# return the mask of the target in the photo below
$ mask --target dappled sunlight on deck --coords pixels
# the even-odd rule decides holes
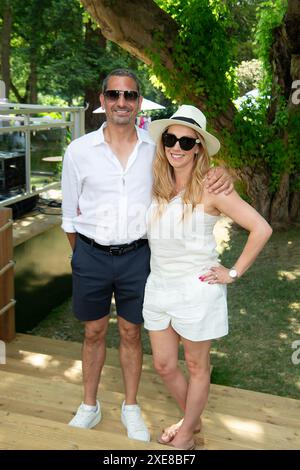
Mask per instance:
[[[247,435],[247,439],[251,439],[255,441],[259,440],[264,434],[263,426],[259,423],[252,421],[234,418],[234,417],[225,416],[220,418],[220,420],[228,430],[232,433],[238,435],[236,436],[241,436],[246,433]]]
[[[21,362],[23,362],[26,364],[30,364],[30,365],[44,369],[50,365],[55,366],[59,365],[59,361],[58,361],[54,359],[50,356],[44,354],[40,354],[23,351],[20,351],[20,356],[22,356]]]
[[[92,430],[86,430],[71,428],[67,425],[82,399],[81,344],[27,335],[17,335],[17,339],[7,345],[7,364],[0,366],[1,375],[0,388],[0,422],[3,427],[0,433],[0,449],[154,449],[167,450],[166,446],[161,446],[155,441],[156,437],[163,428],[179,420],[182,415],[152,367],[152,356],[145,356],[138,399],[152,436],[152,441],[148,444],[127,439],[120,418],[120,410],[124,394],[118,351],[109,348],[98,395],[103,411],[103,420]],[[300,401],[224,386],[212,384],[208,404],[203,414],[203,429],[196,439],[197,449],[300,449]],[[212,350],[212,358],[220,353]]]
[[[72,380],[80,380],[82,377],[82,361],[78,360],[76,361],[74,361],[72,365],[67,369],[63,372],[65,378]]]

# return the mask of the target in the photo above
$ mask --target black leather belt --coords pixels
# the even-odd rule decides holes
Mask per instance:
[[[78,233],[78,235],[83,241],[96,248],[103,251],[107,252],[111,255],[118,256],[122,255],[138,248],[148,243],[148,239],[139,239],[128,244],[116,245],[109,245],[109,246],[96,243],[94,240],[89,238],[82,234]]]

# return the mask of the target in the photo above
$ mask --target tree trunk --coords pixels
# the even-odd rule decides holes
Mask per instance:
[[[15,86],[14,85],[12,81],[11,82],[11,89],[13,93],[14,93],[16,98],[19,103],[26,103],[26,94],[25,96],[21,96],[19,92]]]
[[[298,20],[296,21],[287,20],[289,25],[288,32],[289,42],[291,45],[291,60],[290,71],[292,83],[297,83],[297,80],[300,80],[300,26],[300,0],[294,0],[289,2],[289,19],[292,15]],[[293,222],[300,222],[300,190],[292,190],[290,194],[289,203],[289,208],[290,220]],[[295,114],[300,114],[300,105],[298,101],[293,98],[295,98],[294,93],[295,91],[294,86],[289,97],[288,108],[291,116]],[[300,180],[300,172],[291,175],[290,180],[291,188],[294,188]],[[299,84],[298,89],[299,91]]]
[[[5,2],[4,10],[3,15],[3,22],[1,38],[1,75],[6,87],[6,96],[9,100],[9,94],[11,85],[10,70],[10,42],[12,27],[12,10],[9,4],[9,2]]]
[[[130,1],[116,0],[109,2],[105,0],[81,0],[84,6],[99,25],[104,36],[116,43],[149,65],[153,65],[154,56],[176,81],[180,72],[178,64],[174,64],[173,58],[174,48],[178,34],[178,27],[174,20],[156,5],[153,0],[134,0]],[[275,30],[273,46],[270,55],[270,59],[273,69],[273,83],[274,97],[269,112],[269,123],[273,122],[278,106],[280,96],[284,96],[287,104],[291,102],[292,86],[293,80],[299,79],[300,59],[300,0],[289,0],[287,12],[280,27]],[[237,171],[247,185],[249,195],[255,208],[266,218],[276,224],[286,224],[289,220],[289,207],[295,214],[297,197],[293,195],[293,202],[290,201],[289,178],[287,174],[282,175],[279,190],[274,196],[270,192],[269,185],[270,175],[267,169],[245,167]],[[227,111],[219,114],[211,124],[217,130],[225,129],[234,133],[233,123],[236,111],[233,103],[228,103]],[[185,96],[185,102],[189,101],[205,111],[207,104],[207,96]],[[190,76],[188,80],[197,82],[197,77]],[[276,98],[277,89],[279,84],[281,91]],[[163,41],[158,42],[157,37],[162,37]],[[160,76],[161,82],[165,77]],[[288,135],[282,137],[287,140]]]
[[[237,174],[240,179],[246,184],[247,193],[251,199],[251,203],[262,216],[268,220],[269,220],[270,216],[271,206],[271,197],[269,189],[269,176],[266,170],[262,168],[244,167],[243,169],[237,170]]]
[[[174,65],[172,57],[172,51],[178,32],[177,24],[169,15],[162,10],[151,0],[133,0],[129,1],[119,0],[110,1],[104,0],[82,0],[82,3],[101,28],[102,34],[108,39],[116,43],[127,51],[141,60],[148,65],[152,64],[151,54],[159,54],[161,64],[168,69],[172,69]],[[159,33],[163,38],[165,44],[160,49],[154,39],[155,33]]]
[[[273,84],[272,97],[274,97],[269,113],[269,122],[273,122],[274,117],[278,106],[280,96],[284,96],[287,103],[292,104],[291,98],[294,91],[292,85],[293,81],[299,79],[300,43],[300,0],[289,0],[286,14],[281,25],[274,30],[274,40],[270,52],[270,61],[273,72]],[[280,88],[280,93],[278,93],[278,84]]]
[[[295,113],[300,113],[299,106],[294,102],[293,97],[295,90],[293,87],[293,82],[300,79],[300,0],[289,0],[286,14],[281,25],[274,32],[274,41],[270,53],[270,58],[273,71],[273,89],[272,96],[274,96],[269,112],[268,121],[273,123],[282,95],[285,99],[290,118]],[[272,225],[287,225],[290,221],[299,218],[299,201],[298,203],[299,196],[295,193],[290,191],[290,178],[288,174],[284,173],[281,178],[280,186],[273,198],[271,213],[270,213]],[[287,150],[289,135],[289,126],[282,135]],[[280,90],[278,93],[278,85]]]
[[[96,22],[100,25],[102,33],[106,38],[116,43],[124,49],[148,65],[153,65],[154,56],[176,81],[178,77],[179,69],[175,66],[172,55],[178,34],[178,28],[176,22],[152,0],[133,0],[129,1],[117,0],[110,2],[106,0],[82,0],[82,3],[89,12]],[[218,116],[210,123],[217,131],[225,128],[232,131],[233,127],[233,120],[236,110],[232,103],[228,103],[228,108]],[[190,95],[183,97],[185,101],[193,102],[197,106],[205,112],[207,105],[207,96],[196,96],[190,91]],[[197,82],[197,77],[189,76],[189,80]],[[163,37],[163,42],[158,39],[159,37]],[[158,77],[163,80],[164,77]]]
[[[105,114],[96,114],[92,112],[100,106],[100,102],[99,97],[101,89],[101,85],[106,74],[99,73],[97,81],[90,87],[85,90],[85,97],[84,97],[86,106],[85,119],[85,125],[86,133],[97,129],[102,123],[105,119]],[[91,20],[86,24],[85,35],[85,47],[88,52],[91,44],[94,48],[95,41],[97,43],[100,49],[105,49],[106,45],[106,39],[102,34],[100,28],[93,29]]]
[[[290,221],[289,212],[289,186],[290,178],[288,173],[284,173],[281,178],[279,189],[276,192],[272,200],[271,206],[270,219],[271,224],[275,227],[284,227],[288,225]]]
[[[37,104],[38,102],[38,80],[37,67],[36,62],[34,56],[32,59],[31,57],[30,69],[30,73],[28,81],[29,90],[28,97],[28,103],[33,104]]]
[[[295,191],[291,193],[290,198],[290,206],[289,208],[290,218],[292,222],[300,222],[300,191]]]
[[[86,132],[90,132],[99,128],[106,118],[104,113],[92,113],[96,108],[100,107],[99,94],[99,89],[90,88],[85,90],[85,101],[87,108],[85,112],[85,128]],[[101,80],[99,78],[99,83],[101,83],[105,77],[103,76]]]

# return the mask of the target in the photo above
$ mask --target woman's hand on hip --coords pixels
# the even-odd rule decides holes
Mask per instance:
[[[234,280],[234,279],[229,276],[229,271],[231,270],[221,265],[211,267],[209,271],[203,275],[199,276],[199,280],[202,282],[206,282],[209,284],[229,284],[235,281]]]

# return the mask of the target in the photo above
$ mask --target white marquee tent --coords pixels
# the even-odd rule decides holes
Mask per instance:
[[[158,109],[165,109],[165,107],[159,104],[145,98],[143,98],[141,109],[141,111],[153,110]],[[101,106],[93,111],[93,113],[105,113],[105,111]]]

